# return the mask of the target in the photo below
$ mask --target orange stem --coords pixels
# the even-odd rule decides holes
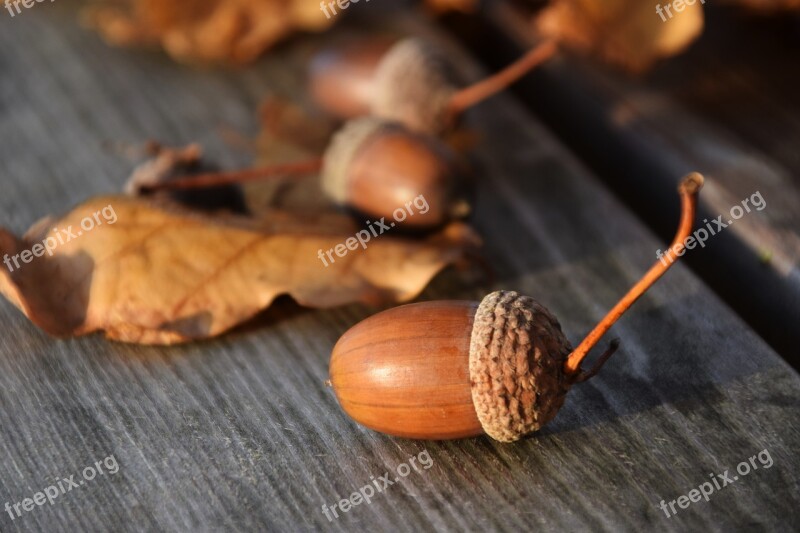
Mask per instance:
[[[552,38],[543,42],[528,52],[519,59],[502,70],[475,84],[459,91],[452,96],[449,105],[449,112],[451,116],[457,116],[465,110],[496,94],[510,86],[536,67],[550,58],[558,51],[557,41]]]
[[[235,184],[291,175],[295,176],[309,174],[320,171],[322,167],[322,159],[317,158],[309,161],[264,167],[224,172],[220,172],[183,176],[173,180],[147,187],[147,191],[164,190],[177,190],[203,188]]]
[[[580,370],[580,365],[583,360],[600,339],[633,304],[677,261],[677,255],[684,247],[684,242],[692,232],[696,210],[697,197],[704,181],[703,176],[698,173],[693,173],[686,176],[682,181],[679,187],[679,192],[681,197],[682,213],[678,231],[670,247],[675,253],[668,253],[651,268],[607,314],[595,327],[569,356],[565,364],[564,370],[566,374],[574,374]]]

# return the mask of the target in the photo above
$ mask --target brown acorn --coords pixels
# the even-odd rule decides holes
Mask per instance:
[[[340,118],[351,118],[368,113],[386,119],[400,122],[413,130],[438,135],[451,128],[459,115],[465,110],[507,87],[556,52],[555,41],[547,41],[532,50],[510,66],[482,81],[466,88],[460,88],[460,81],[451,60],[433,44],[417,38],[406,38],[393,45],[378,61],[370,50],[382,48],[367,40],[359,46],[350,45],[340,51],[327,50],[311,63],[309,75],[312,94],[323,108]]]
[[[395,210],[401,209],[422,195],[429,206],[428,212],[410,217],[403,222],[404,227],[411,228],[438,226],[465,213],[464,202],[456,196],[458,182],[463,182],[463,172],[454,153],[443,143],[432,137],[411,131],[399,124],[371,117],[349,121],[334,137],[325,153],[322,177],[323,190],[336,202],[373,217],[385,217],[390,220]]]
[[[368,47],[362,42],[349,41],[337,47],[326,48],[314,57],[309,67],[309,89],[313,98],[324,110],[337,117],[348,118],[370,114],[370,104],[371,96],[375,91],[375,70],[383,57],[393,44],[389,39],[371,39]]]
[[[356,421],[372,429],[395,436],[423,439],[451,439],[487,434],[498,441],[512,442],[540,429],[556,416],[571,386],[593,377],[617,348],[616,340],[589,372],[581,371],[581,362],[598,341],[637,299],[674,264],[680,249],[692,230],[697,196],[703,182],[702,176],[695,173],[684,178],[679,189],[682,201],[681,224],[671,248],[678,252],[655,264],[635,286],[627,293],[573,351],[557,320],[545,307],[529,297],[506,291],[492,292],[480,302],[443,301],[407,305],[385,311],[362,321],[343,335],[334,348],[330,364],[330,381],[342,408]]]
[[[392,220],[396,211],[405,209],[421,196],[427,206],[425,214],[419,211],[403,220],[402,227],[410,230],[440,226],[448,221],[465,216],[469,209],[465,200],[461,196],[466,180],[464,167],[450,148],[437,138],[409,130],[401,124],[372,117],[365,117],[348,121],[333,138],[321,159],[236,171],[193,175],[170,180],[148,187],[149,191],[205,188],[266,179],[302,175],[321,171],[321,185],[326,194],[339,205],[350,208],[374,218]]]
[[[403,437],[425,439],[448,439],[475,436],[485,432],[497,440],[511,441],[539,428],[555,416],[571,383],[563,373],[562,366],[571,349],[556,320],[547,310],[532,299],[513,292],[498,291],[489,295],[481,302],[431,302],[412,304],[387,310],[363,321],[345,333],[334,349],[330,366],[331,381],[342,408],[359,423],[381,432]]]
[[[376,68],[374,88],[370,104],[370,112],[374,116],[403,123],[412,130],[425,132],[437,135],[450,127],[452,122],[450,114],[449,105],[460,84],[450,61],[442,52],[426,42],[415,38],[409,38],[396,43],[385,55]]]

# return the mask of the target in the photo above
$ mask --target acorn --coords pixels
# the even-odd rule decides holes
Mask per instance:
[[[311,92],[320,106],[334,115],[343,118],[351,118],[366,114],[400,122],[413,130],[438,135],[450,129],[463,111],[506,88],[556,52],[556,41],[546,41],[503,70],[476,84],[463,88],[453,63],[443,52],[430,43],[418,38],[406,38],[393,45],[378,61],[373,50],[381,51],[386,44],[380,41],[375,47],[371,41],[365,41],[359,46],[351,44],[339,50],[324,50],[311,64],[309,72]]]
[[[330,365],[330,379],[342,408],[356,421],[374,430],[397,436],[420,439],[451,439],[475,436],[485,433],[500,441],[509,442],[538,429],[555,416],[571,384],[561,367],[572,349],[554,316],[533,299],[513,292],[499,291],[487,295],[481,302],[448,301],[417,303],[390,309],[366,319],[345,333],[334,348]]]
[[[681,224],[672,246],[676,253],[655,264],[597,325],[574,350],[571,346],[555,316],[532,298],[510,291],[494,291],[480,302],[446,301],[411,304],[387,310],[364,320],[345,333],[334,347],[330,364],[330,383],[342,408],[355,421],[373,430],[400,437],[437,440],[469,437],[485,434],[501,442],[513,442],[540,429],[555,417],[571,387],[594,376],[618,347],[615,340],[590,371],[581,370],[581,362],[600,339],[637,299],[671,267],[692,230],[697,196],[703,182],[702,176],[695,173],[684,178],[679,189],[682,201]]]
[[[465,201],[457,196],[458,184],[465,181],[465,171],[452,150],[436,138],[412,131],[397,123],[372,117],[367,117],[349,121],[334,137],[325,153],[322,176],[322,189],[336,202],[373,217],[391,219],[393,213],[421,195],[429,206],[428,212],[410,217],[403,222],[403,227],[414,228],[437,226],[466,214]]]
[[[461,195],[467,172],[454,152],[443,142],[437,138],[413,131],[398,123],[373,117],[365,117],[348,121],[332,139],[322,158],[294,163],[235,171],[193,175],[174,179],[149,187],[147,191],[204,188],[279,177],[298,176],[321,171],[321,185],[324,192],[336,203],[377,219],[393,220],[395,211],[405,209],[419,197],[423,197],[429,209],[424,213],[418,212],[402,221],[403,228],[414,230],[439,226],[450,220],[465,216],[468,212],[466,201]]]
[[[369,46],[364,46],[363,42],[349,41],[338,46],[324,49],[312,59],[309,69],[310,74],[309,87],[311,95],[320,106],[332,115],[343,118],[350,118],[370,114],[370,99],[375,90],[375,71],[382,58],[392,46],[392,40],[377,38],[370,41]]]
[[[389,50],[378,65],[375,72],[375,86],[370,103],[370,111],[373,116],[401,122],[412,130],[426,132],[436,135],[441,133],[450,127],[452,123],[449,105],[459,85],[457,76],[451,62],[442,52],[426,42],[416,38],[409,38],[399,42]]]

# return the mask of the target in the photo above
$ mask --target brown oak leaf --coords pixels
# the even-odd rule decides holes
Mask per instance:
[[[59,219],[47,219],[35,224],[21,240],[0,228],[0,267],[0,291],[34,323],[51,335],[65,338],[103,330],[109,339],[146,344],[171,344],[217,336],[266,309],[278,295],[288,294],[304,306],[324,308],[356,302],[389,303],[411,300],[447,265],[461,260],[479,240],[466,225],[456,223],[425,239],[403,238],[389,234],[371,238],[364,249],[360,244],[323,265],[318,252],[334,249],[361,230],[347,215],[325,214],[308,217],[276,211],[269,217],[255,220],[232,216],[211,218],[175,205],[122,196],[92,198]]]
[[[580,52],[597,55],[604,60],[637,73],[650,68],[657,60],[681,53],[702,33],[704,22],[702,6],[698,1],[692,5],[684,4],[682,12],[672,12],[673,17],[660,16],[654,8],[654,4],[637,0],[556,0],[535,19],[536,28],[544,35],[556,38]]]
[[[329,19],[321,12],[318,0],[104,0],[91,5],[84,13],[84,21],[91,27],[96,28],[109,43],[122,46],[160,45],[178,61],[209,63],[244,63],[252,61],[277,42],[295,31],[310,31],[323,30],[332,24],[334,19]]]

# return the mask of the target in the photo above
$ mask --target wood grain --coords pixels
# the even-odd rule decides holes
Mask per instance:
[[[769,18],[752,17],[718,6],[706,6],[709,15],[705,34],[684,54],[661,63],[645,76],[633,77],[566,51],[519,85],[517,93],[637,215],[666,240],[672,236],[671,216],[677,216],[677,206],[663,206],[663,197],[672,193],[682,175],[698,170],[708,177],[699,208],[699,220],[705,220],[716,233],[685,261],[794,367],[800,369],[800,330],[794,326],[800,321],[800,167],[794,148],[800,140],[800,110],[795,100],[800,81],[800,71],[796,68],[797,36],[796,16]],[[506,44],[505,58],[493,57],[500,65],[539,42],[527,21],[531,18],[503,0],[488,1],[482,30],[467,37],[470,43],[488,40]],[[749,201],[750,211],[736,221],[731,210]],[[751,207],[756,192],[763,201],[757,210]],[[718,219],[729,227],[722,229],[712,221]]]
[[[561,413],[545,431],[516,445],[503,445],[482,437],[450,442],[413,441],[385,436],[360,427],[343,413],[325,382],[330,352],[342,332],[378,310],[358,305],[319,313],[282,301],[248,328],[210,342],[170,349],[112,344],[97,337],[60,341],[42,334],[5,301],[0,304],[0,528],[4,531],[484,531],[797,530],[800,378],[764,342],[688,269],[679,264],[613,329],[623,346],[595,380],[574,388]],[[137,142],[152,137],[174,144],[202,142],[211,160],[229,169],[247,164],[247,157],[221,142],[214,129],[224,123],[253,134],[257,104],[265,94],[301,95],[302,68],[314,41],[298,41],[251,68],[237,71],[188,69],[152,52],[110,49],[78,26],[72,3],[43,3],[14,19],[0,14],[0,224],[19,233],[40,216],[68,209],[86,197],[120,190],[132,164],[103,148],[104,140]],[[571,342],[578,341],[654,260],[660,241],[516,103],[502,96],[469,111],[466,121],[482,138],[473,155],[482,170],[473,222],[482,233],[498,282],[474,287],[455,271],[439,277],[422,298],[475,300],[495,288],[514,289],[537,298],[557,315]],[[657,506],[662,499],[672,500],[766,448],[774,461],[669,519]],[[100,477],[12,521],[1,505],[20,501],[112,454],[119,463],[119,473]],[[329,521],[321,511],[367,484],[426,450],[434,466],[401,479],[375,498]],[[664,206],[677,205],[677,197],[665,195]],[[431,32],[412,20],[404,27]]]

